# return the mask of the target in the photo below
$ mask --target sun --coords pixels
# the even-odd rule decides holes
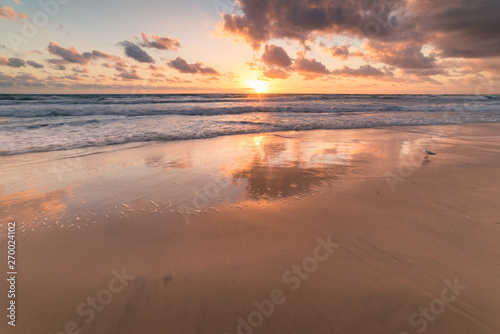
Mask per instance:
[[[256,92],[259,94],[264,93],[269,89],[269,86],[267,82],[256,79],[254,80],[248,80],[247,83],[248,87],[252,88]]]

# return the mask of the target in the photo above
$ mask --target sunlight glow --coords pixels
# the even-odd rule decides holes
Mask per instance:
[[[248,87],[252,88],[256,92],[259,94],[266,92],[269,88],[269,86],[267,82],[259,80],[248,80],[247,83]]]
[[[262,136],[256,136],[255,138],[254,136],[254,141],[256,146],[258,147],[262,144],[264,137]]]

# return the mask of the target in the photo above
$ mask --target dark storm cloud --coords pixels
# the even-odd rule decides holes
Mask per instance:
[[[262,60],[265,64],[270,65],[274,65],[280,67],[288,67],[292,65],[292,60],[287,53],[284,48],[274,45],[266,45],[265,50],[262,56]]]
[[[174,60],[172,60],[167,63],[168,66],[177,70],[181,73],[199,74],[210,75],[219,75],[218,71],[211,67],[204,67],[202,62],[198,62],[190,65],[187,61],[180,57],[178,57]]]
[[[129,57],[134,59],[139,62],[144,63],[155,63],[154,59],[146,52],[139,46],[131,42],[128,41],[124,41],[120,43],[124,48],[125,54]]]

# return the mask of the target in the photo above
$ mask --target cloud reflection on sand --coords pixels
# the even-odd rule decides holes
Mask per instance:
[[[246,185],[246,192],[250,198],[256,199],[269,197],[273,198],[290,197],[300,193],[310,191],[313,186],[321,186],[331,180],[337,179],[348,172],[350,165],[350,154],[337,143],[325,142],[320,141],[316,142],[298,140],[277,135],[262,135],[253,137],[255,144],[250,154],[223,168],[225,175],[231,178],[232,182],[244,181]]]

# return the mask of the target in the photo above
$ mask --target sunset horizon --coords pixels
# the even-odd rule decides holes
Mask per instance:
[[[500,334],[500,243],[500,0],[0,0],[0,241],[0,304],[4,305],[0,333],[17,334]]]
[[[195,1],[183,4],[144,2],[133,20],[124,19],[136,11],[136,1],[124,1],[117,7],[105,2],[81,3],[73,1],[49,0],[45,1],[14,1],[0,6],[0,23],[6,33],[0,37],[0,87],[4,93],[78,94],[134,94],[138,91],[157,94],[182,93],[246,93],[252,91],[247,81],[256,80],[267,83],[266,93],[377,94],[491,94],[497,85],[500,69],[495,65],[500,58],[500,50],[492,46],[500,40],[487,32],[494,20],[489,2],[475,3],[476,15],[472,18],[464,8],[449,1],[449,6],[413,1],[376,2],[365,8],[353,1],[339,7],[322,0],[315,6],[303,1],[292,4],[283,0],[263,7],[249,0]],[[96,25],[87,25],[80,15],[91,15]],[[474,24],[473,36],[468,29]]]

